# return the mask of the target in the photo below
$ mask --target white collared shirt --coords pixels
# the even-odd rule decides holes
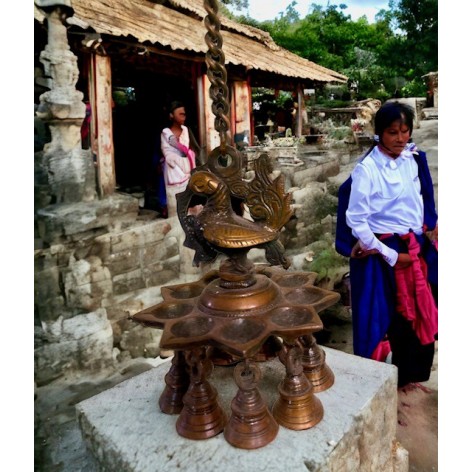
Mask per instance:
[[[395,159],[388,157],[376,146],[361,162],[357,164],[352,173],[352,185],[346,220],[355,237],[360,240],[361,247],[366,250],[377,249],[390,265],[394,266],[398,258],[398,253],[384,244],[376,238],[375,234],[397,233],[401,235],[408,233],[412,229],[417,235],[422,233],[424,210],[420,181],[418,175],[418,166],[411,151],[406,149]]]

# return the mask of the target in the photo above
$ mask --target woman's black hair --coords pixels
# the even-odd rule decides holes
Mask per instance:
[[[376,113],[375,118],[375,134],[381,137],[385,129],[391,125],[395,121],[399,120],[407,126],[408,126],[411,136],[413,129],[414,116],[415,114],[414,109],[409,105],[395,101],[385,103]]]
[[[396,101],[387,102],[382,105],[376,113],[374,121],[375,125],[375,133],[380,140],[384,130],[388,127],[395,121],[399,120],[409,128],[411,137],[413,130],[415,113],[413,108],[406,104]],[[361,160],[365,158],[373,149],[377,145],[377,141],[374,141],[371,146],[360,159]]]
[[[184,106],[183,102],[179,101],[172,101],[169,106],[168,111],[169,109],[169,113],[172,113],[175,109],[179,108],[184,107]]]

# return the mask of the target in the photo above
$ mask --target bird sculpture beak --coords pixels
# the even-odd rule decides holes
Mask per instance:
[[[212,192],[216,191],[216,190],[218,187],[218,182],[216,180],[210,179],[209,179],[207,183],[209,190]]]

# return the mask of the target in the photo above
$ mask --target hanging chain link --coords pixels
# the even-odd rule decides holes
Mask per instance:
[[[225,57],[222,48],[223,39],[220,33],[220,28],[221,24],[218,15],[218,0],[204,0],[204,7],[208,14],[204,20],[207,31],[205,37],[205,41],[208,47],[206,55],[207,74],[211,84],[210,89],[210,97],[212,100],[212,111],[215,116],[215,129],[219,132],[220,138],[220,146],[223,153],[226,151],[227,140],[228,136],[227,133],[230,127],[228,98],[229,94],[227,83],[227,72],[225,66]]]

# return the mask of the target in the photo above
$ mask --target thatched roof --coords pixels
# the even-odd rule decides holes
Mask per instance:
[[[203,6],[203,0],[162,0],[158,1],[140,0],[72,0],[74,15],[68,22],[85,30],[92,30],[97,33],[126,38],[130,36],[136,38],[139,43],[149,42],[153,44],[168,47],[175,51],[189,51],[201,55],[206,54],[208,48],[204,39],[207,31],[203,21],[207,14]],[[220,15],[222,38],[226,63],[279,75],[284,77],[324,83],[331,82],[347,82],[347,77],[298,56],[276,45],[268,33],[250,26],[240,24]],[[35,18],[42,22],[44,16],[35,6]]]

